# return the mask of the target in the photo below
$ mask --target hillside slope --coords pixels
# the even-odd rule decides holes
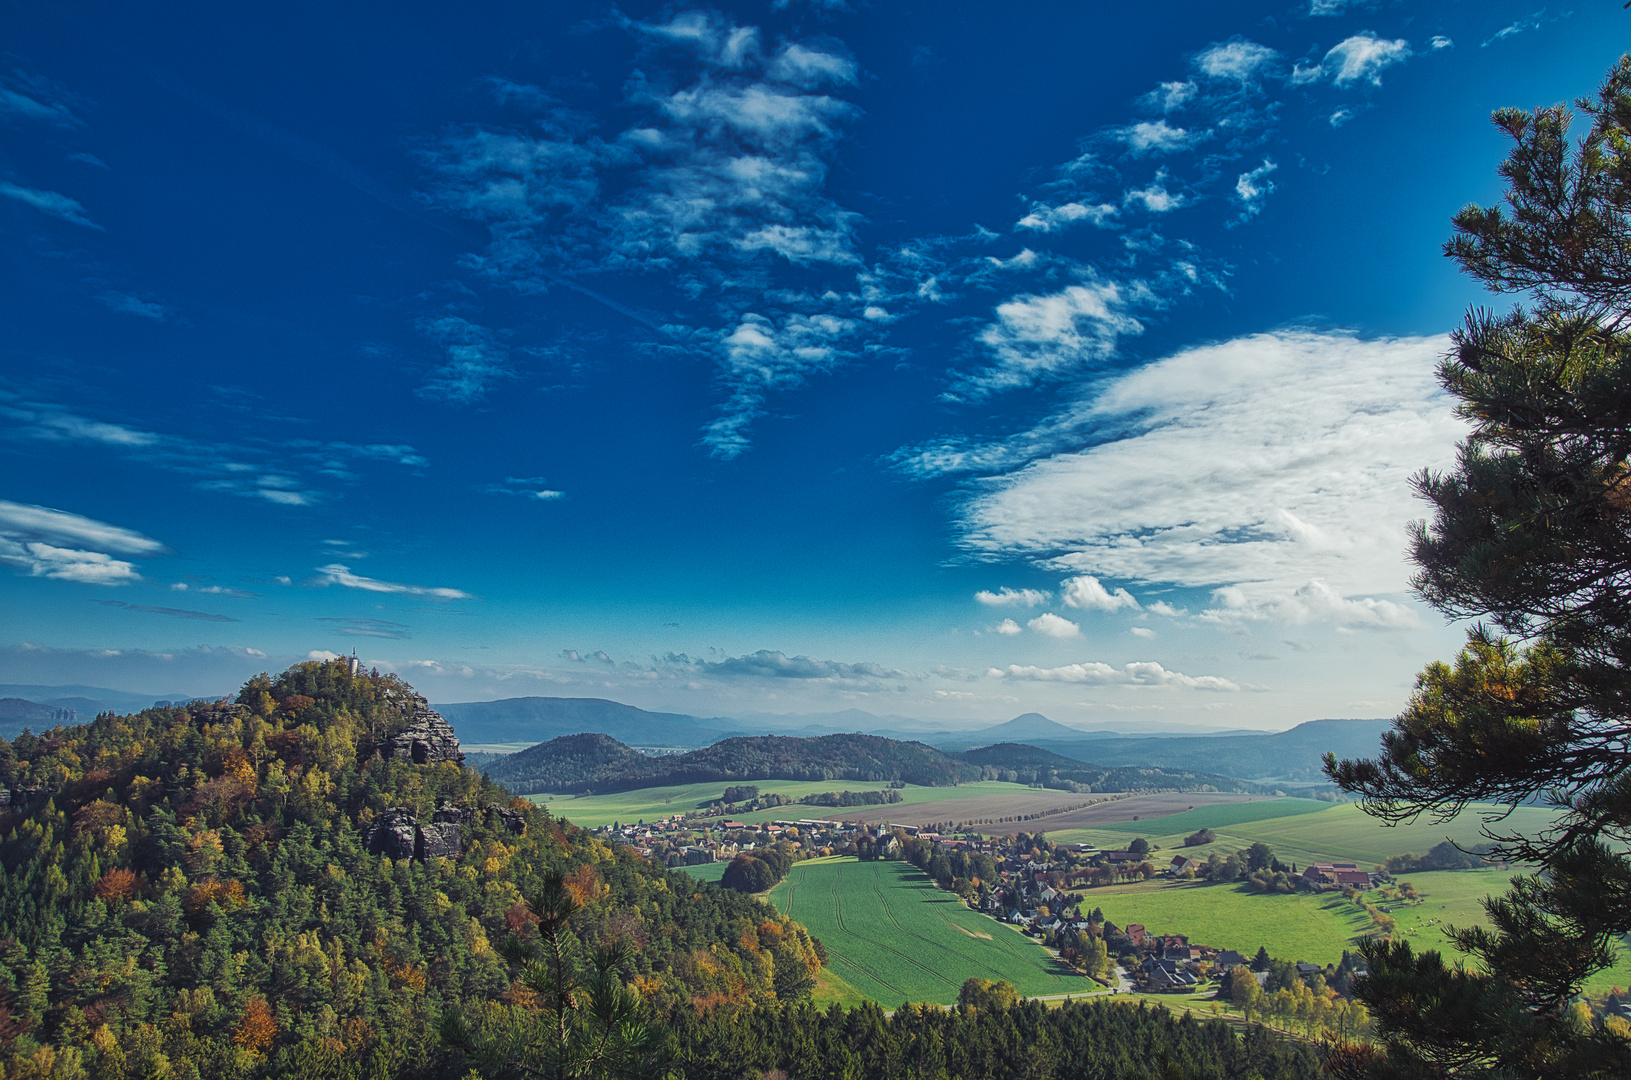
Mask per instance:
[[[734,737],[683,755],[646,757],[603,735],[565,736],[486,764],[487,775],[517,793],[602,794],[644,788],[718,781],[793,780],[901,781],[922,786],[944,786],[986,779],[1039,784],[1065,790],[1190,790],[1257,791],[1255,785],[1215,774],[1175,769],[1108,767],[1092,765],[1031,746],[1004,744],[954,756],[921,743],[853,733],[805,738],[785,736]]]
[[[800,927],[753,899],[696,882],[562,824],[460,764],[453,733],[408,685],[389,675],[352,674],[343,662],[299,664],[275,678],[258,676],[234,700],[149,709],[0,744],[0,1077],[254,1079],[277,1077],[416,1078],[467,1075],[447,1059],[437,1032],[438,1014],[488,1015],[511,997],[513,973],[499,953],[500,942],[532,927],[523,901],[547,870],[561,871],[585,906],[571,925],[584,942],[625,938],[641,944],[624,973],[654,1010],[667,1014],[694,1001],[756,1009],[798,995],[799,981],[819,967],[817,948]]]
[[[784,736],[734,737],[686,754],[658,757],[622,756],[598,743],[592,752],[606,755],[606,764],[585,773],[581,765],[589,745],[572,737],[557,739],[489,764],[488,775],[519,794],[546,792],[581,794],[606,793],[649,787],[705,782],[771,779],[796,780],[897,780],[927,786],[944,786],[980,778],[980,769],[918,742],[902,742],[876,736],[849,734],[803,738]]]
[[[1151,766],[1107,766],[1075,759],[1030,744],[1000,743],[955,755],[960,759],[982,767],[983,777],[1068,790],[1116,791],[1176,790],[1256,793],[1261,790],[1257,784],[1209,772]]]

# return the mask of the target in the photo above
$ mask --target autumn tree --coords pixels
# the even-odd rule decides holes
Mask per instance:
[[[1500,316],[1476,309],[1468,315],[1438,373],[1471,429],[1450,471],[1420,473],[1414,487],[1432,507],[1432,519],[1413,528],[1414,587],[1425,600],[1452,618],[1476,620],[1454,662],[1429,664],[1374,760],[1326,762],[1327,774],[1385,821],[1451,817],[1476,802],[1519,806],[1539,798],[1558,811],[1554,826],[1540,836],[1522,836],[1486,817],[1493,856],[1531,864],[1538,872],[1513,879],[1511,892],[1485,902],[1490,926],[1454,931],[1453,941],[1478,964],[1449,966],[1436,951],[1417,952],[1406,942],[1375,942],[1363,948],[1371,970],[1354,991],[1370,1008],[1388,1054],[1364,1071],[1389,1077],[1502,1076],[1586,1077],[1631,1075],[1631,1044],[1576,1017],[1568,1005],[1586,978],[1614,962],[1614,945],[1631,927],[1631,623],[1631,97],[1630,56],[1613,67],[1596,95],[1576,103],[1588,122],[1582,139],[1570,142],[1575,113],[1565,107],[1498,111],[1494,123],[1514,144],[1500,171],[1507,187],[1504,207],[1469,206],[1458,214],[1445,253],[1494,291],[1527,294],[1531,305]]]
[[[625,941],[586,950],[571,928],[583,905],[572,885],[559,871],[549,871],[526,905],[535,926],[529,936],[513,935],[500,948],[531,1003],[488,1012],[477,1025],[455,1012],[444,1013],[441,1032],[444,1042],[479,1065],[489,1075],[515,1074],[556,1080],[641,1078],[663,1075],[669,1053],[661,1028],[653,1023],[639,995],[622,981],[621,973],[633,956]]]

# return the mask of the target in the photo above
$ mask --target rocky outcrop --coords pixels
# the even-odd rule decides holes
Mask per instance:
[[[526,820],[522,812],[492,803],[482,804],[480,810],[455,806],[449,800],[441,799],[433,815],[433,822],[439,824],[473,825],[482,819],[482,815],[495,815],[499,828],[512,835],[521,835],[525,832]]]
[[[42,805],[51,798],[51,790],[42,786],[23,786],[14,789],[0,788],[0,809],[17,810],[27,812]]]
[[[421,823],[410,807],[392,807],[377,817],[364,832],[364,846],[370,853],[400,859],[459,858],[463,849],[463,828],[480,822],[484,815],[495,815],[499,827],[515,836],[525,832],[525,814],[490,802],[479,809],[457,806],[444,798],[438,804],[429,823]]]
[[[370,853],[384,855],[394,859],[422,858],[422,843],[416,818],[412,810],[406,807],[393,807],[381,814],[369,827],[364,836],[365,847]]]
[[[416,851],[416,857],[422,860],[439,857],[457,859],[462,852],[461,826],[457,823],[433,823],[418,826],[419,847]]]
[[[426,699],[418,694],[388,692],[388,699],[408,717],[408,726],[389,741],[383,751],[384,757],[424,764],[446,761],[462,764],[464,756],[454,730],[440,714],[430,709]]]

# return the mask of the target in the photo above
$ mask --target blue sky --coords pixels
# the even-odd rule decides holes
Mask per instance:
[[[1459,633],[1410,596],[1404,549],[1411,472],[1447,462],[1460,431],[1431,371],[1467,304],[1493,303],[1439,254],[1457,207],[1499,197],[1494,107],[1548,105],[1590,91],[1629,38],[1619,5],[1308,3],[1297,5],[867,4],[778,0],[725,7],[626,4],[336,5],[12,5],[0,65],[0,219],[5,337],[0,343],[0,682],[97,684],[154,693],[220,693],[256,671],[352,648],[443,702],[530,694],[597,696],[702,715],[844,709],[973,722],[1034,710],[1086,727],[1283,727],[1314,717],[1391,715],[1423,662],[1450,653]]]

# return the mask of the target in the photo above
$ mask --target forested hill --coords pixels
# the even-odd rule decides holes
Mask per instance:
[[[605,735],[583,734],[555,739],[488,764],[488,775],[518,794],[551,793],[588,794],[713,781],[796,780],[898,781],[927,786],[942,786],[987,779],[1041,784],[1066,790],[1126,791],[1159,789],[1257,791],[1256,785],[1213,774],[1155,768],[1111,768],[1092,765],[1022,744],[1003,744],[953,756],[923,744],[861,734],[831,735],[809,738],[770,736],[731,738],[687,754],[655,757],[644,756]]]
[[[451,732],[405,682],[332,662],[304,664],[248,683],[235,700],[152,709],[0,742],[0,1072],[6,1078],[240,1080],[293,1076],[339,1080],[464,1077],[469,1067],[450,1057],[438,1035],[437,1017],[460,1016],[479,1030],[526,1027],[538,1018],[536,995],[517,982],[505,941],[537,933],[524,900],[555,870],[584,907],[573,919],[568,939],[589,943],[622,940],[637,947],[618,972],[659,1021],[691,1007],[761,1009],[802,996],[820,961],[809,935],[767,905],[669,871],[563,824],[460,765]]]
[[[981,767],[983,777],[1057,788],[1075,786],[1096,791],[1182,790],[1256,793],[1264,789],[1253,783],[1213,773],[1153,765],[1115,766],[1088,763],[1028,744],[1001,743],[964,752],[954,756]]]
[[[858,734],[811,737],[763,736],[730,738],[690,753],[647,758],[605,736],[580,735],[558,738],[490,763],[487,774],[518,794],[548,792],[581,794],[615,792],[654,786],[719,781],[758,780],[821,780],[900,781],[927,786],[944,786],[981,778],[981,769],[923,744]]]

